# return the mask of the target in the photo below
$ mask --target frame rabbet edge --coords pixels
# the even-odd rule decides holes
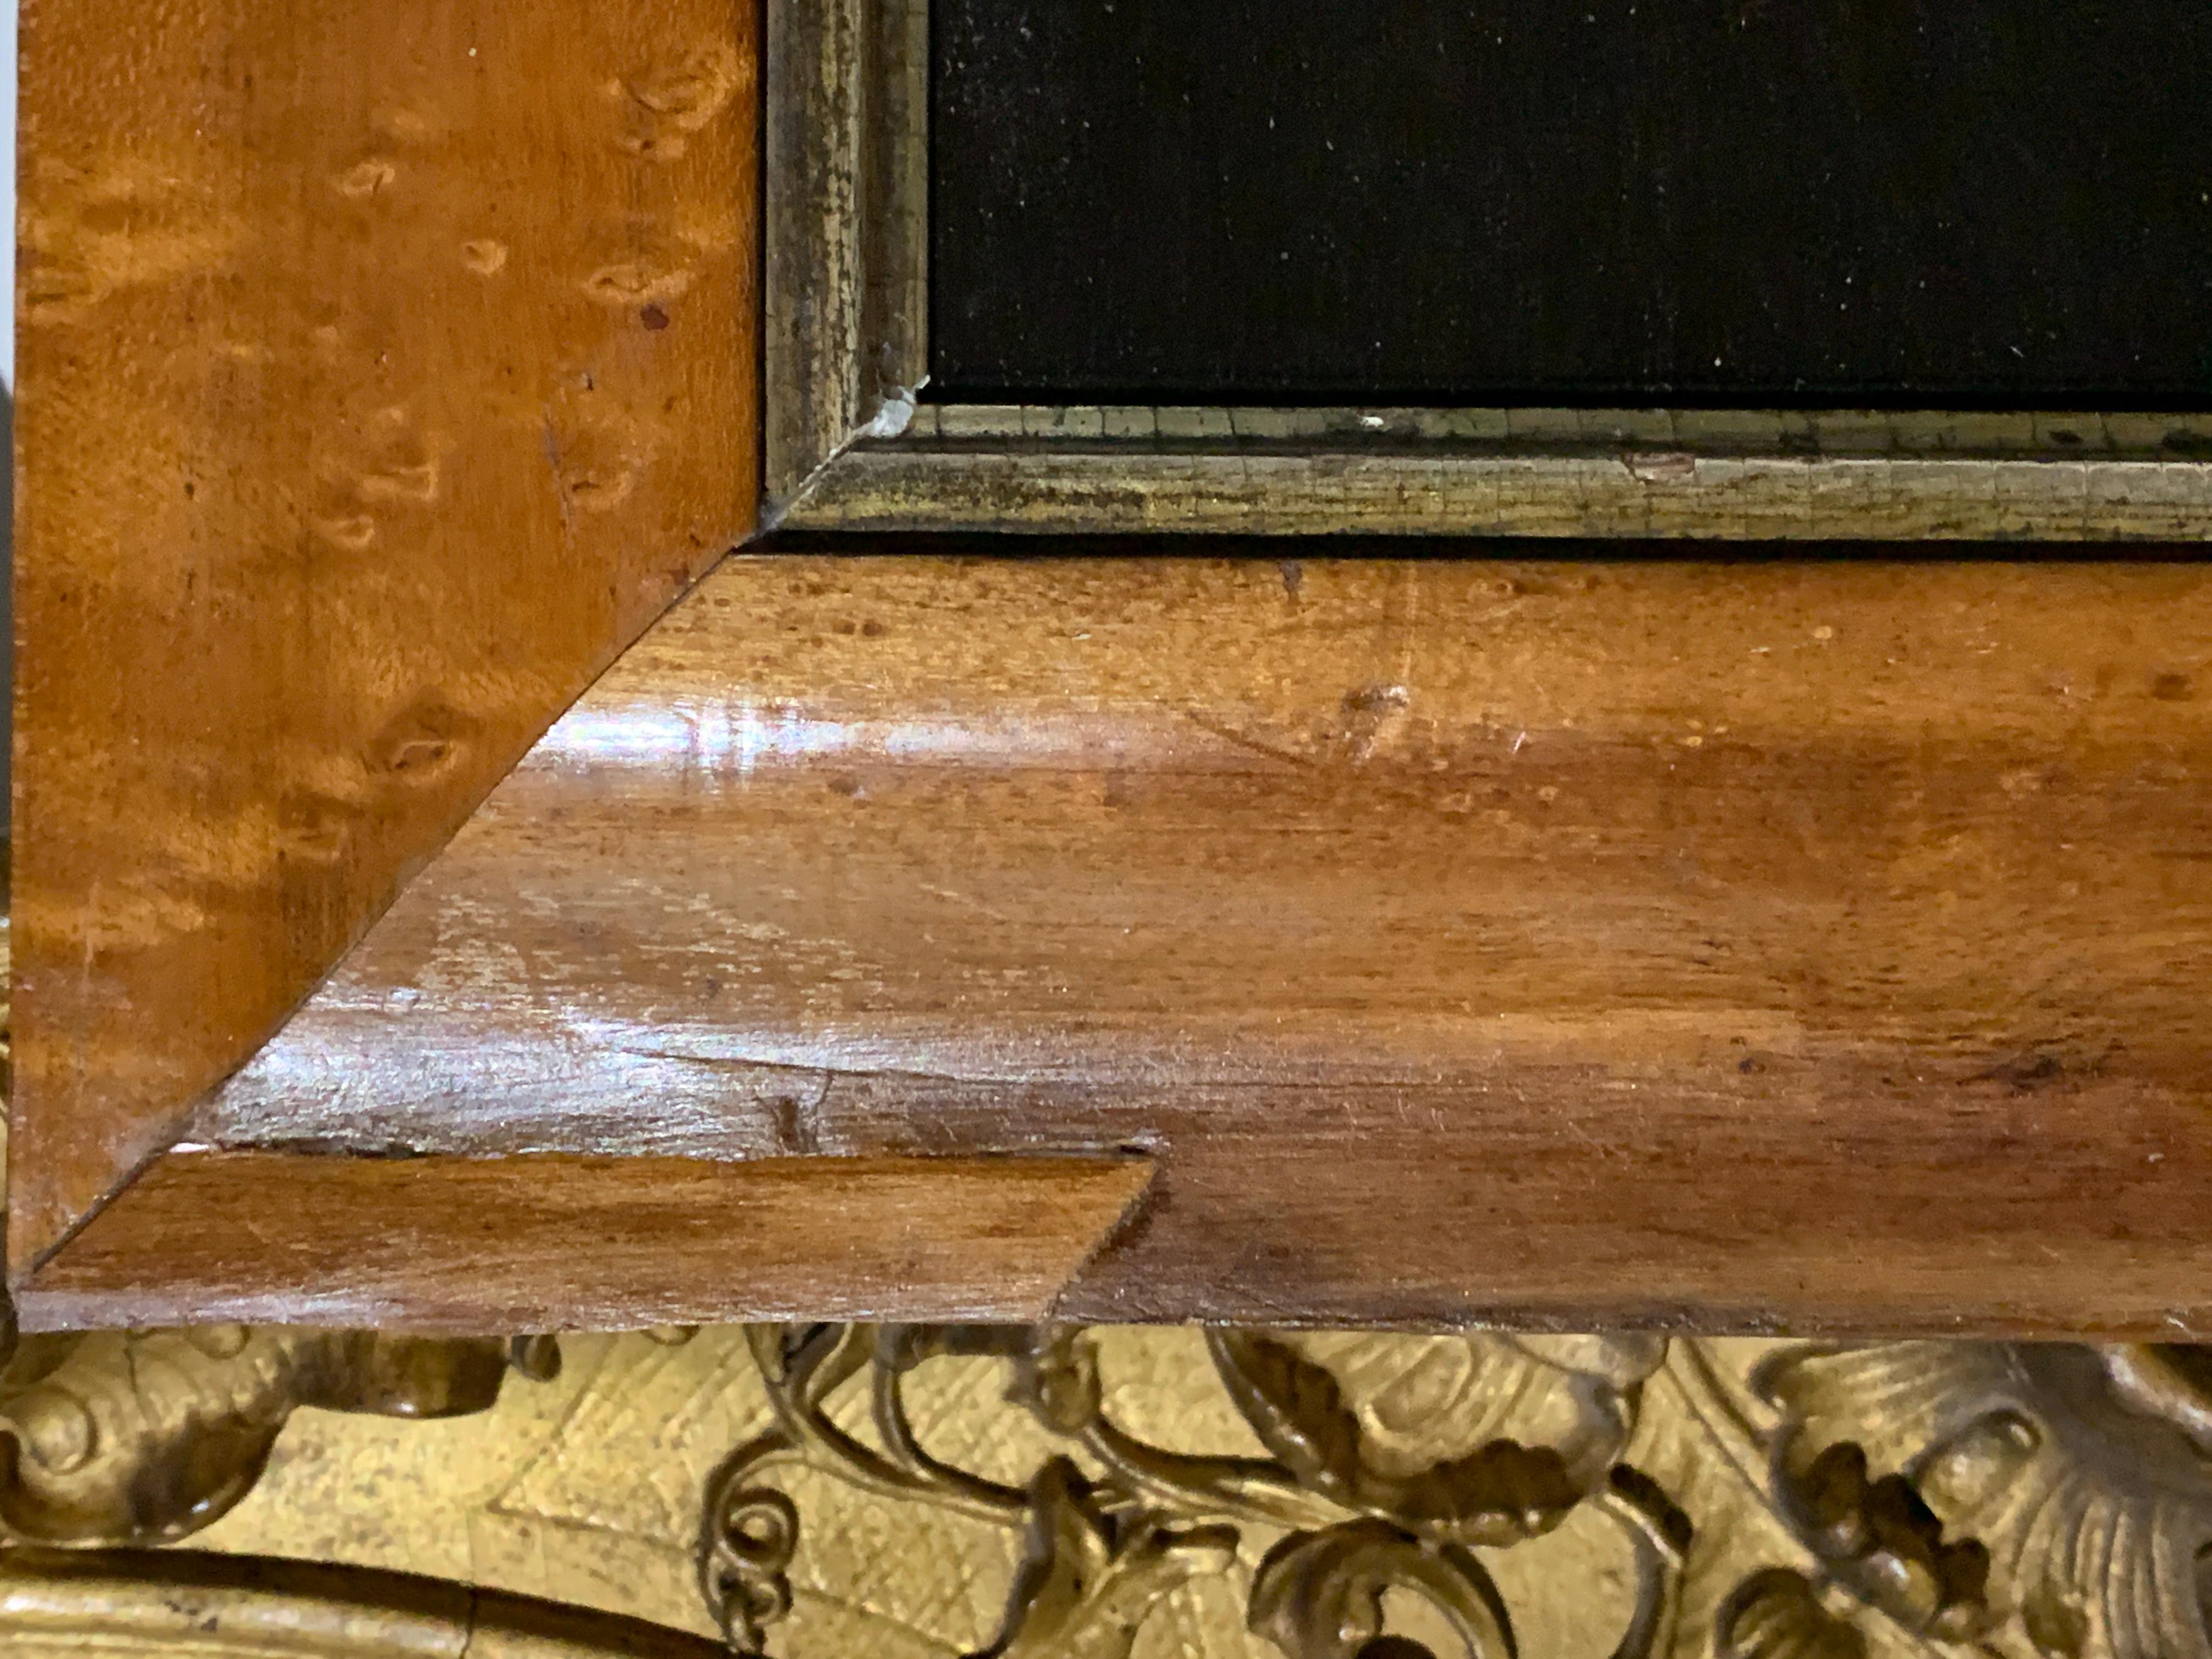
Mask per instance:
[[[766,490],[769,523],[816,529],[1111,532],[1376,533],[1797,539],[2200,540],[2212,525],[2211,415],[1535,409],[1273,409],[924,405],[928,355],[928,0],[769,0],[767,49]]]

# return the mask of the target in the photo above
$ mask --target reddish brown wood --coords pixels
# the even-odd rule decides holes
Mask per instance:
[[[1147,1151],[1160,1171],[1147,1199],[1054,1304],[1075,1316],[2137,1334],[2212,1333],[2212,1018],[2200,989],[2212,974],[2212,570],[2191,566],[747,558],[732,560],[675,610],[554,729],[278,1038],[209,1105],[193,1133],[211,1145],[313,1147],[343,1166],[388,1152],[784,1158],[834,1183],[843,1157]],[[671,1261],[629,1280],[633,1317],[773,1311]],[[101,1243],[104,1276],[178,1308],[204,1291],[137,1234]],[[935,1304],[875,1258],[816,1281],[885,1312]],[[494,1295],[494,1267],[441,1261],[423,1269]],[[597,1245],[580,1234],[564,1260],[589,1273]],[[40,1291],[85,1270],[71,1247]],[[297,1257],[300,1308],[325,1289]]]
[[[131,12],[33,0],[24,8],[15,752],[12,1256],[23,1267],[173,1138],[196,1098],[250,1055],[558,711],[695,575],[750,526],[756,489],[757,17],[725,0],[502,5],[486,0],[195,0]]]
[[[1145,1189],[1151,1170],[1140,1158],[853,1158],[719,1164],[654,1157],[375,1159],[179,1150],[166,1156],[82,1230],[20,1300],[31,1328],[128,1326],[232,1320],[360,1325],[451,1333],[607,1328],[740,1318],[866,1317],[888,1310],[935,1320],[1046,1318],[1063,1288]]]

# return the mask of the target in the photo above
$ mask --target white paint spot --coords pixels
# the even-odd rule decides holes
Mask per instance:
[[[887,396],[873,418],[857,435],[865,439],[892,440],[902,436],[910,427],[916,413],[917,401],[914,390],[901,388]]]

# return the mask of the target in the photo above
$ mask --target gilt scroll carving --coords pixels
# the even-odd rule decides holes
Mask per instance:
[[[214,1547],[267,1549],[285,1523],[211,1525],[247,1492],[296,1407],[416,1417],[483,1411],[483,1468],[517,1457],[494,1508],[507,1523],[540,1515],[587,1553],[618,1542],[630,1563],[691,1563],[665,1594],[497,1570],[483,1583],[719,1632],[731,1652],[824,1659],[873,1638],[884,1651],[1006,1659],[1420,1659],[1421,1655],[1621,1659],[2212,1659],[2212,1359],[2194,1348],[1906,1342],[1850,1347],[1737,1340],[833,1324],[571,1339],[562,1377],[502,1394],[508,1370],[551,1376],[552,1346],[239,1328],[28,1340],[0,1387],[0,1560],[32,1561],[24,1546],[145,1544],[203,1532]],[[373,1417],[315,1415],[322,1456],[375,1433]],[[497,1437],[531,1413],[559,1424],[522,1455]]]
[[[198,1531],[226,1513],[252,1488],[288,1418],[300,1406],[420,1419],[480,1412],[493,1404],[510,1367],[544,1378],[558,1366],[557,1349],[546,1339],[432,1340],[375,1334],[230,1326],[137,1333],[111,1332],[27,1338],[0,1378],[0,1539],[52,1546],[138,1546],[171,1541]]]
[[[757,1655],[793,1601],[789,1571],[807,1547],[803,1520],[778,1488],[779,1472],[807,1463],[897,1502],[988,1516],[1020,1536],[1021,1562],[1002,1631],[975,1659],[1044,1654],[1133,1659],[1147,1620],[1199,1574],[1237,1583],[1246,1628],[1230,1651],[1312,1659],[1499,1658],[1522,1651],[1498,1560],[1589,1510],[1613,1523],[1627,1563],[1614,1659],[1874,1659],[1885,1656],[2000,1654],[2077,1659],[2209,1655],[2205,1600],[2212,1550],[2212,1364],[2201,1350],[1917,1342],[1856,1348],[1662,1339],[1212,1332],[1206,1345],[1220,1389],[1263,1453],[1174,1449],[1130,1431],[1107,1404],[1094,1336],[1083,1331],[811,1326],[750,1334],[779,1425],[729,1463],[709,1492],[702,1582],[734,1652]],[[1052,1451],[1020,1488],[935,1459],[915,1431],[905,1390],[927,1360],[987,1355],[1006,1367],[1006,1406],[1042,1429]],[[849,1389],[866,1416],[841,1416],[830,1403]]]

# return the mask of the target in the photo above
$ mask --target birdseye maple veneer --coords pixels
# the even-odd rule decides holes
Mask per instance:
[[[2212,1335],[2212,568],[2164,556],[1742,557],[1709,544],[1404,543],[886,539],[913,526],[2198,538],[2212,497],[2191,417],[1635,415],[916,409],[926,285],[914,212],[917,7],[772,5],[764,121],[760,18],[714,0],[602,5],[218,0],[114,21],[38,0],[26,7],[10,1284],[30,1326],[251,1318],[476,1330],[810,1316]],[[773,519],[838,533],[757,546],[763,464]]]

